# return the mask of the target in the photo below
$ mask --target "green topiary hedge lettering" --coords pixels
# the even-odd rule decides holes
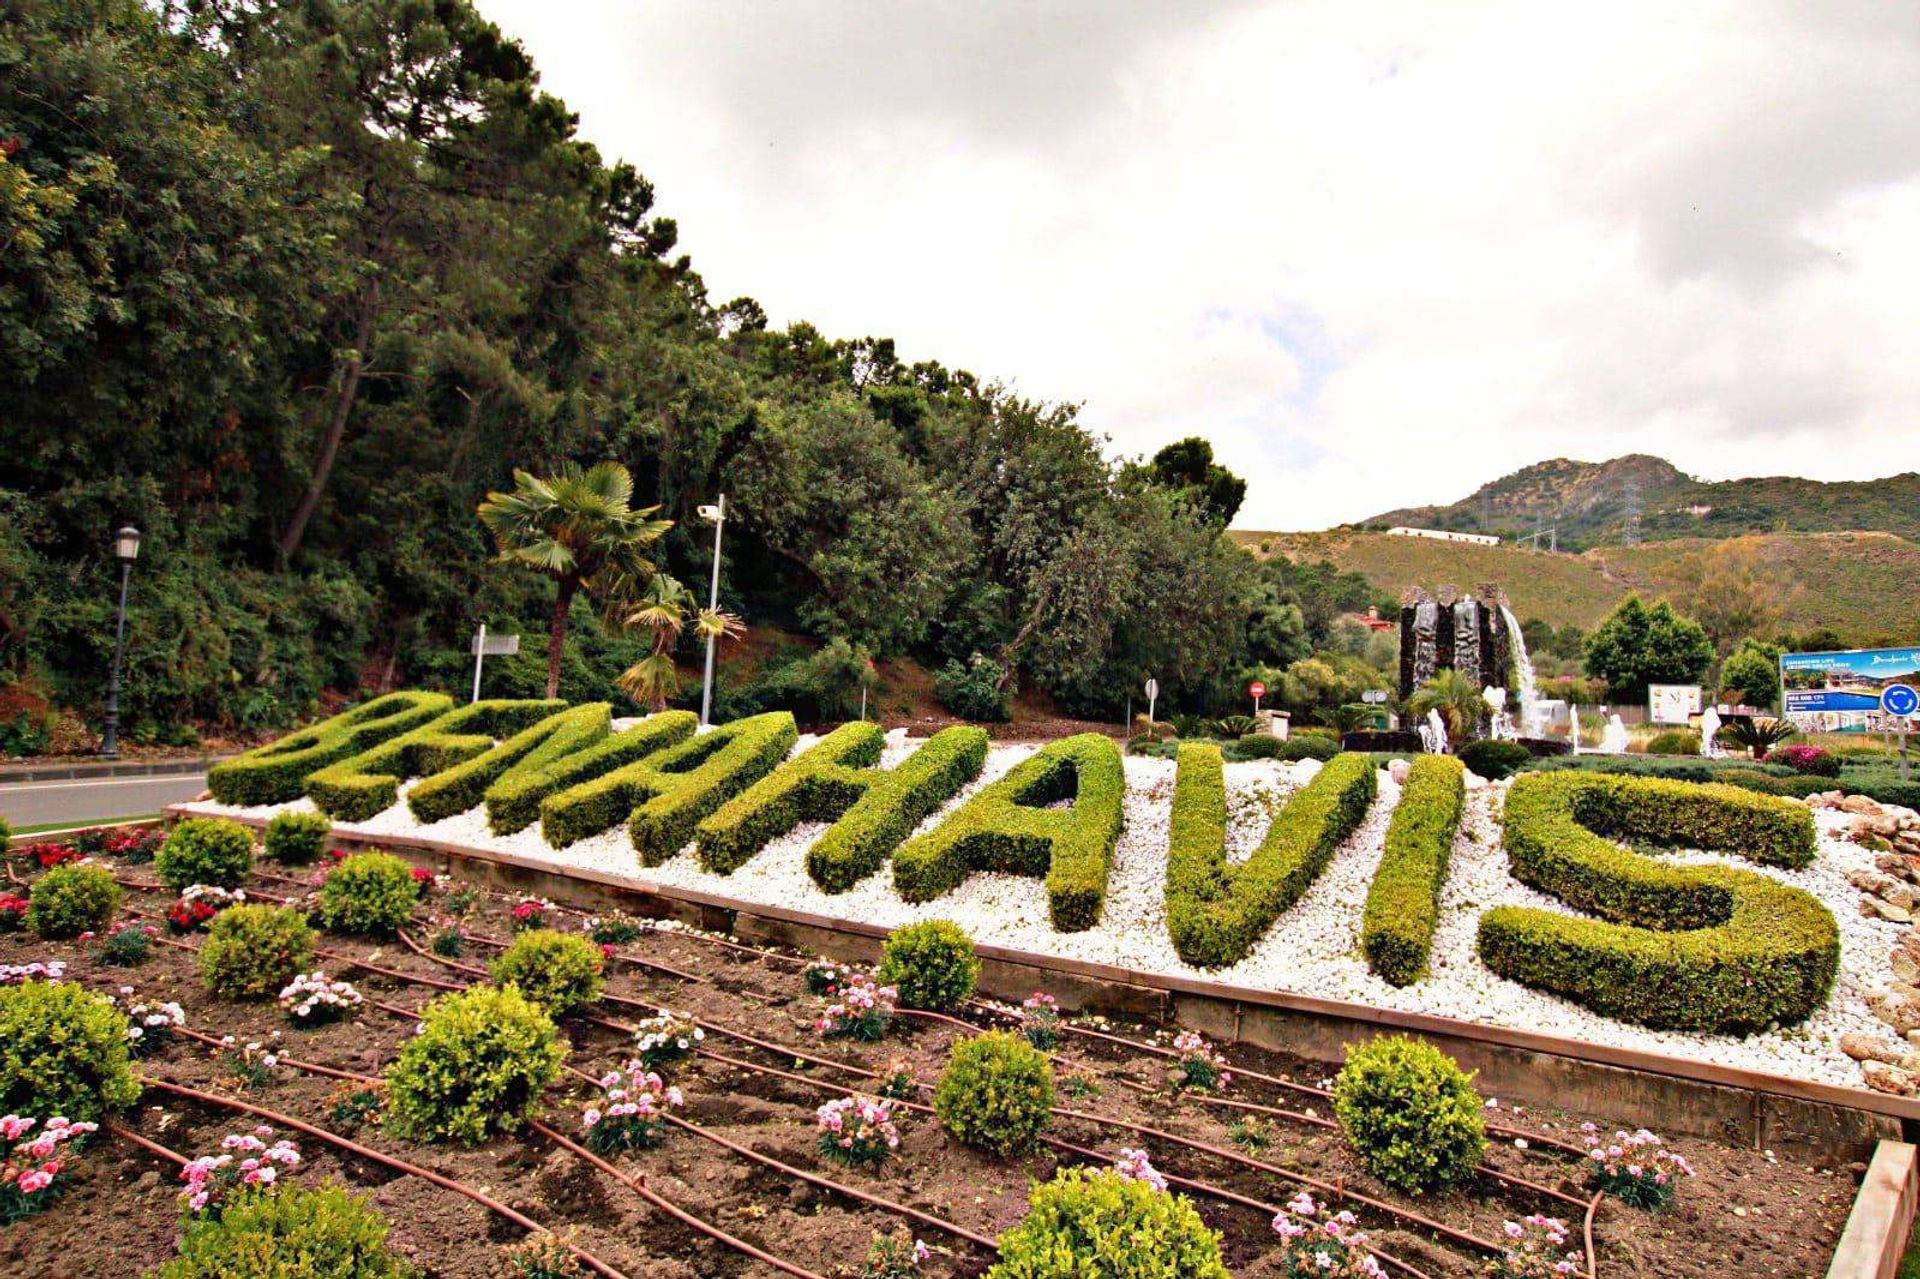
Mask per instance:
[[[643,758],[548,797],[541,805],[542,830],[548,843],[558,848],[607,829],[624,819],[643,866],[661,865],[690,840],[699,821],[779,765],[798,738],[792,713],[781,711],[735,721],[652,756]]]
[[[910,902],[929,901],[957,887],[974,870],[990,870],[1045,877],[1051,919],[1057,931],[1085,931],[1099,921],[1114,850],[1123,826],[1125,783],[1122,758],[1114,740],[1088,732],[1050,744],[977,793],[935,829],[906,843],[894,855],[895,888]],[[1071,797],[1072,808],[1055,812],[1046,805]]]
[[[1440,892],[1447,874],[1452,845],[1464,808],[1464,767],[1458,758],[1425,754],[1414,760],[1386,836],[1385,851],[1369,890],[1362,921],[1362,944],[1372,970],[1394,986],[1406,986],[1420,977],[1426,969],[1438,920]]]
[[[490,788],[517,767],[528,763],[538,767],[605,739],[610,732],[611,705],[602,701],[560,710],[504,738],[479,755],[427,776],[408,791],[408,807],[418,821],[432,823],[463,813],[483,803]]]
[[[844,891],[879,869],[891,853],[925,817],[977,775],[985,760],[987,736],[983,729],[962,726],[942,730],[893,770],[876,768],[884,746],[884,731],[870,722],[841,725],[815,746],[723,805],[700,824],[698,855],[703,868],[724,874],[733,872],[768,843],[808,820],[835,823],[808,849],[808,871],[826,892]]]
[[[565,708],[565,703],[557,700],[487,700],[454,709],[421,726],[319,770],[307,779],[307,793],[323,811],[339,821],[364,821],[394,805],[402,781],[436,774],[491,751],[497,738],[509,737]]]
[[[1506,845],[1514,877],[1600,919],[1586,919],[1532,908],[1498,907],[1481,917],[1478,943],[1481,957],[1496,973],[1561,996],[1601,1014],[1658,1028],[1735,1032],[1802,1020],[1822,1005],[1831,991],[1839,958],[1838,927],[1826,907],[1809,894],[1753,872],[1720,866],[1674,866],[1623,848],[1606,837],[1649,839],[1732,852],[1762,863],[1799,867],[1814,856],[1814,829],[1809,811],[1793,803],[1728,787],[1569,772],[1522,775],[1509,790],[1504,817]]]
[[[1182,744],[1177,764],[1166,881],[1167,922],[1175,950],[1188,963],[1213,969],[1243,960],[1282,912],[1294,904],[1323,870],[1334,851],[1362,820],[1376,792],[1375,764],[1366,755],[1344,754],[1333,759],[1275,815],[1265,840],[1244,864],[1229,865],[1225,851],[1227,808],[1221,754],[1214,745]]]
[[[491,830],[498,834],[512,834],[540,819],[542,804],[548,797],[657,754],[692,737],[699,718],[689,711],[671,711],[651,716],[624,731],[609,736],[605,728],[590,720],[566,723],[486,789],[484,796]]]
[[[452,699],[444,694],[405,690],[389,694],[211,768],[207,786],[215,799],[225,804],[253,806],[289,802],[303,796],[308,778],[321,769],[431,721],[453,708]]]

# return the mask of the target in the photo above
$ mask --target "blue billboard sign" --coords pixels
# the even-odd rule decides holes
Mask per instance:
[[[1781,655],[1779,663],[1785,713],[1790,716],[1833,716],[1818,727],[1862,730],[1881,726],[1871,721],[1884,716],[1883,695],[1894,685],[1912,685],[1920,680],[1920,646]]]

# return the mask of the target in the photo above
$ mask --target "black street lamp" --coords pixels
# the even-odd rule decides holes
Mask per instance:
[[[131,567],[138,554],[141,535],[137,529],[128,526],[120,529],[114,536],[113,554],[121,563],[122,571],[115,639],[101,745],[98,754],[105,758],[117,758],[119,754],[117,736],[128,586]]]

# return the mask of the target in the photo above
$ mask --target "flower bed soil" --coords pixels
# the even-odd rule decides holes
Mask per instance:
[[[594,1075],[625,1059],[627,1041],[606,1023],[631,1024],[661,1005],[778,1046],[769,1050],[708,1032],[706,1051],[667,1072],[687,1095],[683,1118],[745,1148],[994,1238],[1023,1217],[1028,1187],[1071,1156],[1045,1146],[1021,1160],[997,1160],[958,1145],[924,1112],[900,1115],[901,1151],[875,1172],[844,1169],[817,1153],[814,1108],[872,1081],[795,1054],[877,1070],[903,1058],[923,1084],[935,1081],[961,1025],[901,1014],[880,1043],[824,1040],[811,1028],[822,1002],[805,994],[799,960],[678,931],[651,929],[621,951],[690,974],[695,981],[618,962],[609,969],[608,997],[591,1016],[568,1019],[572,1066]],[[1652,1216],[1604,1201],[1595,1222],[1599,1276],[1824,1275],[1862,1170],[1858,1165],[1812,1168],[1701,1141],[1673,1141],[1698,1171],[1671,1212]],[[756,1276],[777,1273],[645,1204],[632,1189],[531,1131],[471,1148],[419,1145],[367,1124],[354,1139],[462,1181],[555,1230],[628,1276]],[[900,1227],[903,1218],[776,1171],[680,1128],[659,1149],[612,1158],[684,1210],[823,1277],[855,1274],[871,1237]],[[104,1133],[74,1170],[72,1190],[41,1214],[0,1233],[0,1272],[64,1277],[142,1273],[171,1256],[179,1222],[176,1170]],[[147,964],[129,969],[100,965],[92,942],[46,943],[18,934],[0,936],[0,964],[64,959],[68,978],[108,993],[129,985],[142,998],[180,1001],[190,1030],[275,1044],[282,1053],[347,1072],[378,1075],[415,1027],[412,1017],[366,1008],[354,1020],[316,1029],[292,1029],[275,1006],[227,1003],[206,995],[189,950],[161,945]],[[394,1224],[393,1243],[428,1276],[483,1278],[503,1273],[499,1249],[523,1231],[461,1196],[292,1133],[309,1162],[292,1179],[302,1185],[333,1177],[368,1193]],[[1581,1208],[1484,1177],[1450,1193],[1411,1200],[1370,1178],[1335,1131],[1295,1119],[1258,1115],[1269,1142],[1257,1158],[1491,1241],[1506,1222],[1540,1210],[1567,1219],[1579,1235]],[[1059,1107],[1235,1152],[1231,1124],[1250,1115],[1175,1093],[1166,1056],[1074,1033],[1054,1055],[1059,1076],[1088,1080],[1098,1095],[1059,1098]],[[179,1038],[138,1066],[155,1077],[243,1099],[340,1132],[329,1100],[359,1085],[303,1074],[283,1062],[268,1083],[244,1091],[210,1048]],[[1162,1138],[1060,1115],[1052,1136],[1110,1157],[1122,1146],[1146,1147],[1158,1169],[1267,1205],[1286,1202],[1298,1183]],[[1528,1150],[1497,1139],[1488,1166],[1587,1199],[1579,1160],[1540,1140],[1577,1141],[1584,1116],[1492,1108],[1491,1121],[1535,1133]],[[221,1136],[253,1120],[152,1090],[122,1118],[130,1129],[189,1157],[215,1150]],[[1491,1254],[1375,1209],[1358,1209],[1377,1247],[1435,1278],[1483,1274]],[[1269,1212],[1195,1193],[1195,1205],[1224,1238],[1229,1266],[1240,1276],[1279,1275]],[[465,983],[474,975],[403,945],[323,935],[321,947],[411,978]],[[920,1222],[913,1232],[936,1249],[925,1275],[979,1275],[993,1259],[979,1244]],[[368,998],[413,1011],[437,991],[323,957],[327,976],[352,980]],[[1243,1076],[1223,1096],[1325,1120],[1325,1099]],[[1317,1086],[1321,1069],[1283,1056],[1234,1048],[1231,1067]],[[561,1133],[576,1136],[587,1087],[570,1075],[549,1094],[542,1117]],[[475,935],[506,939],[512,899],[486,898],[471,924]],[[128,891],[127,908],[158,920],[171,898],[163,891]],[[257,876],[252,895],[302,893],[288,881]],[[1111,1026],[1108,1034],[1159,1045],[1151,1028]],[[493,951],[475,940],[458,964],[482,967]],[[151,867],[114,867],[123,881],[151,883]],[[991,1009],[973,1008],[971,1022],[995,1025]],[[727,1065],[715,1053],[789,1076]],[[559,911],[560,927],[580,928],[580,916]]]

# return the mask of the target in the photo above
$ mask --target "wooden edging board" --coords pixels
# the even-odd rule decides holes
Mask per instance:
[[[1866,1160],[1881,1139],[1920,1136],[1920,1100],[1469,1021],[982,945],[982,993],[1015,1001],[1044,988],[1066,1008],[1181,1025],[1215,1037],[1327,1063],[1331,1075],[1348,1045],[1386,1033],[1414,1033],[1431,1040],[1477,1074],[1480,1092],[1513,1103],[1609,1115],[1661,1131],[1751,1148]],[[336,830],[331,841],[338,847],[374,847],[426,856],[463,878],[595,909],[619,908],[764,941],[789,944],[845,962],[873,962],[888,928],[673,886],[641,884],[615,874],[413,836],[361,834]],[[171,819],[194,814],[176,805],[165,811]],[[240,817],[242,824],[265,826],[262,818]]]
[[[1828,1279],[1894,1279],[1899,1270],[1913,1225],[1920,1188],[1920,1166],[1915,1145],[1885,1139],[1878,1144],[1828,1270]]]

